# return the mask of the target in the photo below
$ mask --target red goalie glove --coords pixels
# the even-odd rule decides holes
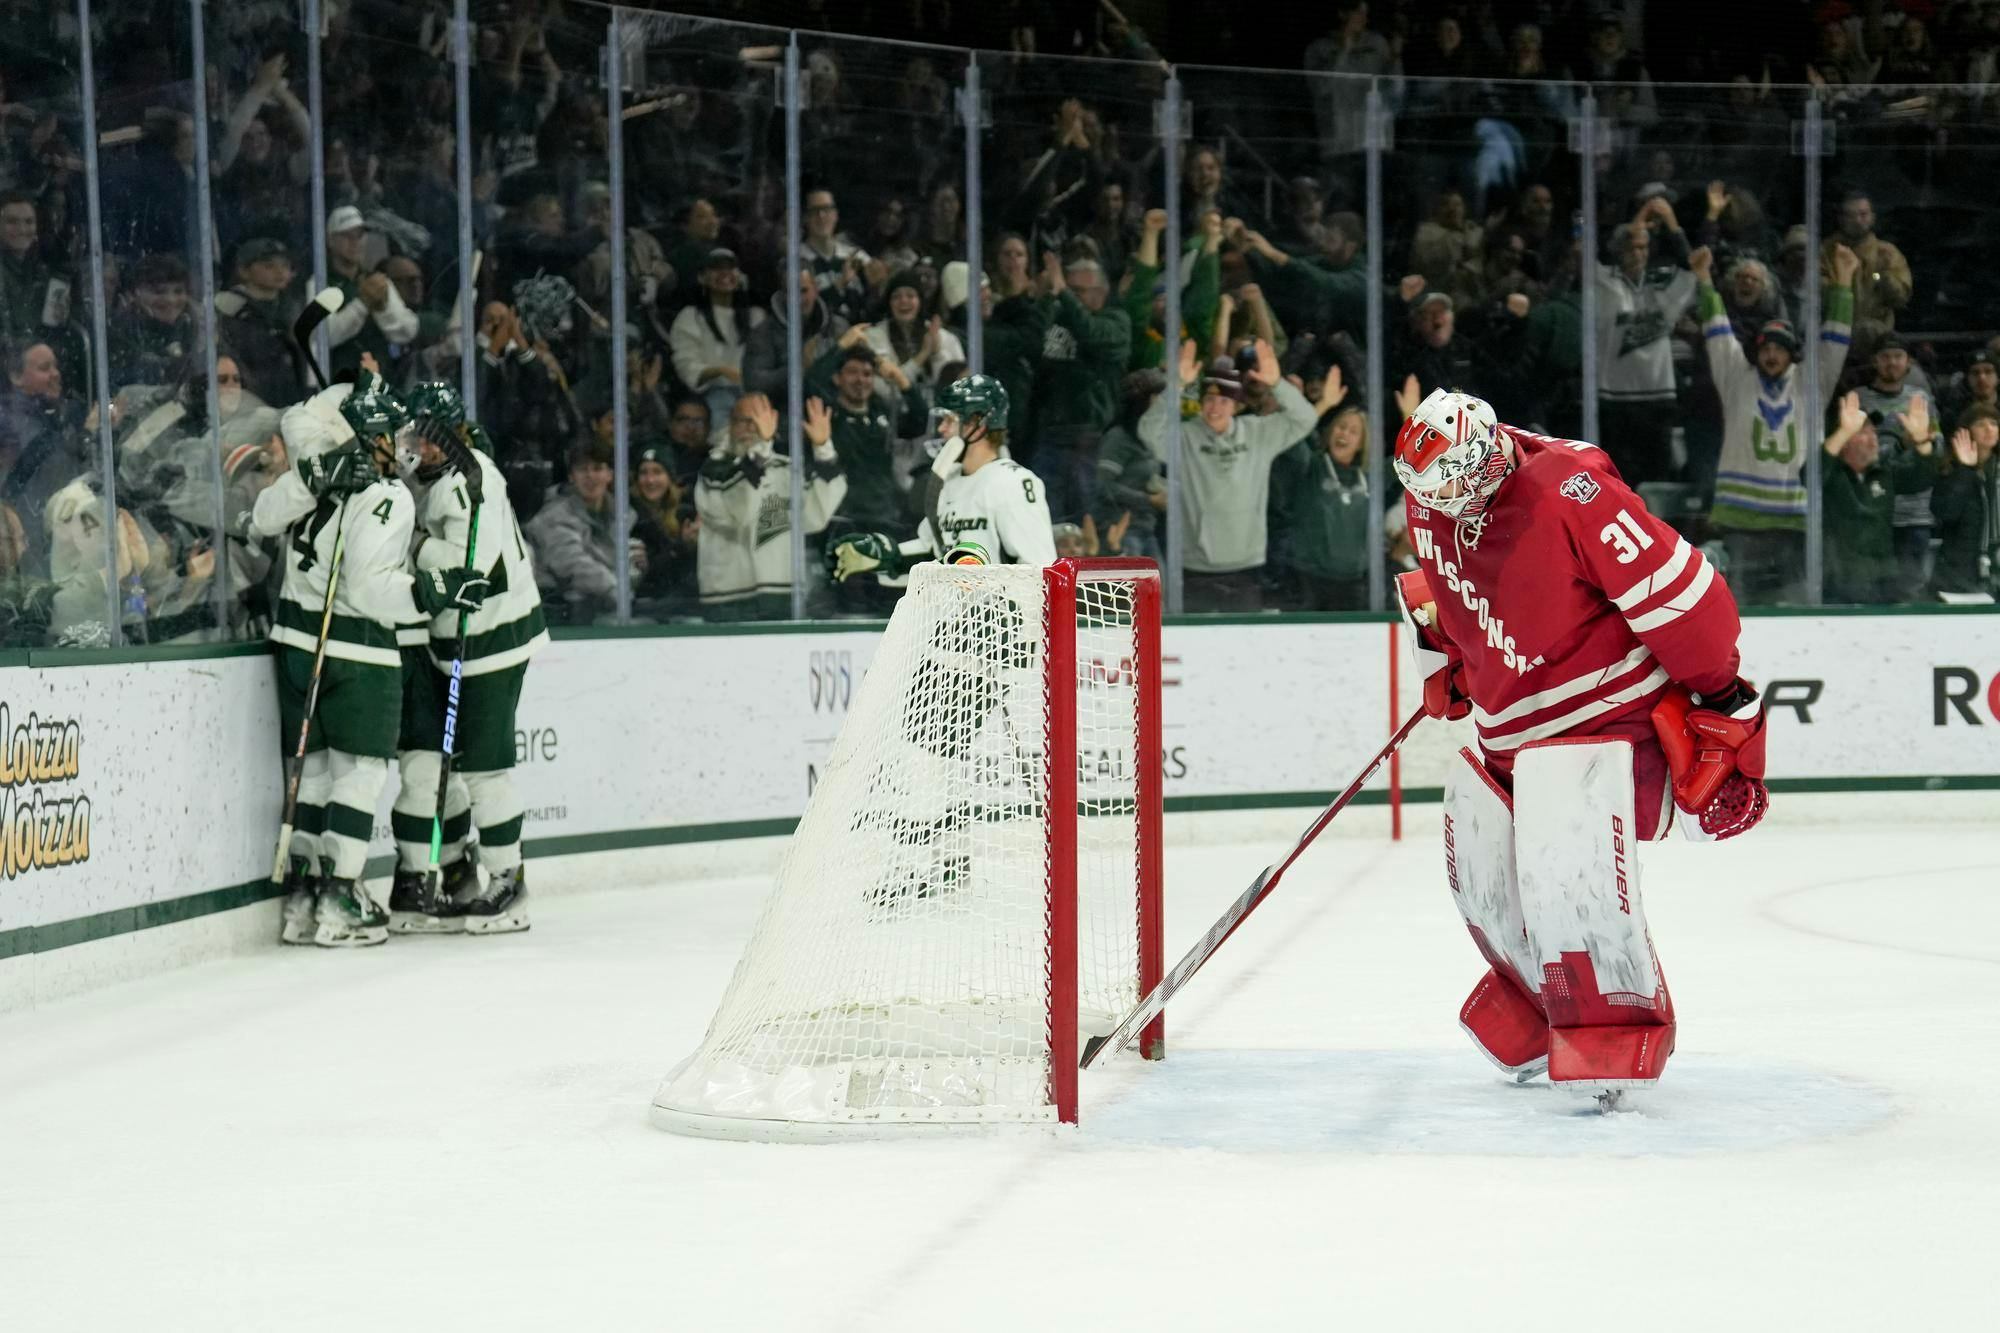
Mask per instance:
[[[1423,680],[1423,700],[1426,713],[1431,717],[1452,720],[1465,718],[1473,708],[1464,688],[1464,657],[1458,648],[1444,635],[1436,620],[1435,609],[1425,574],[1419,571],[1399,574],[1396,581],[1406,627],[1411,636],[1416,663]]]
[[[1674,685],[1653,709],[1652,720],[1667,759],[1677,806],[1697,819],[1703,831],[1715,838],[1731,838],[1751,829],[1767,811],[1770,798],[1763,779],[1765,771],[1764,713],[1755,689],[1739,678],[1725,695],[1700,700],[1684,686]]]

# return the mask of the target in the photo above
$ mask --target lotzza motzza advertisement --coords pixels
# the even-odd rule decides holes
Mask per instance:
[[[0,879],[11,881],[33,871],[87,861],[90,855],[92,810],[86,787],[82,783],[83,731],[76,717],[44,717],[34,710],[18,721],[10,705],[0,700]]]

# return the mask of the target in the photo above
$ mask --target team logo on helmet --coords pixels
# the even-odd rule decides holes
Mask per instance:
[[[1559,493],[1564,497],[1580,504],[1587,504],[1594,500],[1601,492],[1601,487],[1588,473],[1580,472],[1565,480],[1559,488]]]

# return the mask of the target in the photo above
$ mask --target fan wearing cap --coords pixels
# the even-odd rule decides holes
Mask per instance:
[[[734,251],[720,247],[711,250],[698,276],[701,294],[675,317],[668,336],[674,372],[686,389],[707,399],[713,420],[721,421],[743,391],[744,350],[751,333],[764,322],[764,311],[739,300],[744,282]]]
[[[405,347],[419,336],[420,317],[404,303],[401,293],[383,272],[372,270],[367,259],[369,228],[361,210],[349,204],[332,210],[326,226],[327,274],[330,283],[340,289],[346,301],[325,323],[331,350],[331,368],[335,374],[360,367],[363,355],[372,355],[378,366],[392,364],[392,349]]]
[[[926,486],[926,515],[916,538],[895,545],[882,533],[858,533],[841,537],[829,544],[827,558],[832,577],[839,582],[865,573],[891,578],[923,559],[952,555],[962,547],[978,548],[978,562],[1048,565],[1057,558],[1045,487],[1035,474],[1004,454],[1009,406],[1007,391],[991,376],[968,374],[944,387],[939,393],[940,443]]]
[[[891,278],[885,291],[886,317],[867,326],[867,344],[872,350],[896,363],[904,376],[914,384],[930,385],[936,381],[938,371],[949,363],[966,361],[963,345],[955,333],[943,327],[942,318],[929,311],[922,282],[914,270],[905,270]]]
[[[1314,430],[1318,412],[1280,373],[1274,350],[1262,339],[1255,343],[1256,365],[1241,373],[1230,358],[1217,358],[1197,377],[1197,350],[1191,339],[1182,345],[1179,361],[1181,383],[1200,385],[1199,415],[1181,423],[1181,484],[1178,497],[1185,541],[1185,600],[1189,611],[1257,610],[1262,606],[1260,571],[1268,554],[1267,508],[1272,462]],[[1181,403],[1160,392],[1139,420],[1138,434],[1158,459],[1165,461],[1169,427]],[[1246,373],[1268,388],[1276,400],[1276,411],[1265,415],[1240,413]]]
[[[1704,840],[1747,832],[1765,811],[1763,715],[1756,691],[1737,675],[1740,622],[1729,590],[1711,563],[1648,510],[1597,446],[1535,434],[1498,422],[1489,404],[1462,392],[1439,388],[1418,405],[1398,433],[1394,458],[1419,571],[1398,577],[1398,591],[1416,654],[1426,710],[1436,717],[1471,717],[1479,744],[1453,759],[1446,785],[1447,868],[1454,898],[1490,968],[1461,1010],[1460,1023],[1494,1062],[1522,1082],[1546,1070],[1551,1080],[1601,1094],[1656,1081],[1675,1043],[1675,1014],[1644,927],[1637,842],[1664,837],[1677,806],[1684,835]]]
[[[1849,350],[1853,276],[1858,262],[1851,251],[1836,255],[1835,281],[1825,289],[1825,316],[1817,347],[1819,402],[1805,401],[1805,377],[1796,362],[1802,348],[1793,325],[1779,318],[1763,323],[1747,356],[1736,336],[1721,292],[1713,282],[1713,257],[1706,246],[1690,254],[1709,367],[1723,408],[1724,430],[1710,522],[1722,535],[1729,554],[1732,588],[1745,604],[1801,601],[1807,500],[1803,471],[1809,421],[1831,403]]]

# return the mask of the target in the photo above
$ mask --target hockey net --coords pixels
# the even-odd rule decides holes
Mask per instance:
[[[1160,977],[1159,582],[1151,561],[1076,561],[1040,567],[919,565],[889,624],[778,873],[777,882],[701,1046],[669,1073],[654,1102],[655,1123],[682,1132],[723,1137],[803,1138],[1014,1121],[1075,1121],[1079,1036],[1107,1032]],[[1164,1038],[1157,1022],[1141,1036],[1141,1053],[1158,1058]]]

